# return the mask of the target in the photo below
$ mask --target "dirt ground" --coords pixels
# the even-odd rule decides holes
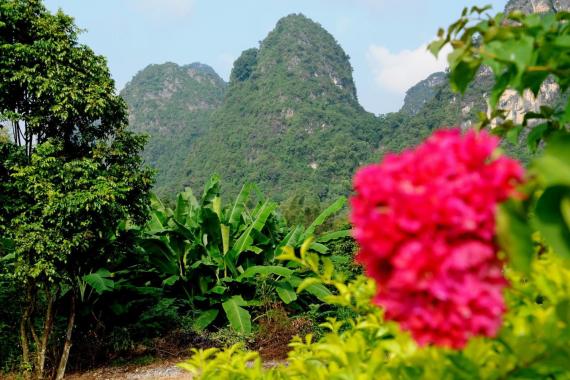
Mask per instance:
[[[106,367],[75,374],[73,373],[66,375],[65,380],[149,380],[153,379],[162,380],[189,380],[193,377],[188,373],[177,367],[176,364],[183,361],[183,357],[179,359],[175,359],[161,360],[145,366],[135,365],[129,365],[114,367]]]

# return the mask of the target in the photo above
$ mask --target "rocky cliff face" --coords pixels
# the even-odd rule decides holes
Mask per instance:
[[[505,8],[506,14],[515,10],[519,10],[523,12],[528,14],[533,13],[542,13],[564,11],[570,11],[570,0],[509,0]]]
[[[539,110],[541,106],[552,105],[560,98],[559,87],[553,82],[547,80],[541,87],[539,94],[535,97],[530,91],[525,92],[522,97],[515,91],[510,89],[504,92],[499,101],[499,108],[507,111],[506,120],[512,120],[516,123],[522,123],[525,113]],[[543,13],[565,11],[570,11],[570,0],[510,0],[505,7],[505,14],[517,10],[528,14],[533,13]],[[499,121],[494,121],[494,125]]]
[[[524,115],[528,112],[538,112],[541,106],[549,105],[551,106],[556,103],[560,96],[559,87],[555,82],[545,82],[541,87],[539,94],[536,97],[532,92],[528,90],[521,96],[516,91],[509,89],[504,92],[499,101],[499,108],[508,111],[505,118],[519,124],[523,123]],[[493,124],[498,123],[495,120]]]

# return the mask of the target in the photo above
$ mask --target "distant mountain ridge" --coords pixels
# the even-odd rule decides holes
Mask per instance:
[[[212,112],[222,104],[228,84],[208,65],[197,63],[180,66],[174,63],[169,63],[149,65],[134,76],[121,92],[129,107],[129,125],[135,131],[149,134],[149,141],[143,153],[146,162],[157,169],[155,192],[166,196],[182,186],[186,173],[185,164],[193,142],[208,128]]]
[[[221,175],[226,193],[236,193],[245,181],[255,182],[268,195],[277,200],[285,200],[300,193],[313,194],[322,200],[348,194],[351,188],[351,178],[356,168],[368,162],[376,161],[387,151],[398,151],[418,143],[436,129],[448,126],[470,127],[478,112],[487,109],[486,99],[494,81],[488,70],[482,70],[464,96],[451,92],[445,71],[434,73],[408,90],[401,111],[377,117],[365,111],[359,103],[348,56],[330,33],[319,24],[300,14],[292,14],[281,19],[258,47],[246,49],[234,63],[229,83],[225,83],[209,66],[197,63],[181,66],[171,63],[149,66],[137,74],[122,93],[129,105],[131,126],[135,130],[151,134],[150,142],[145,152],[146,160],[159,171],[156,188],[161,195],[170,196],[188,185],[198,189],[214,172]],[[504,9],[530,11],[570,9],[570,0],[510,0]],[[507,93],[503,105],[514,110],[514,115],[540,104],[527,99],[518,99]],[[539,101],[552,98],[547,92]],[[525,155],[518,149],[513,154]]]

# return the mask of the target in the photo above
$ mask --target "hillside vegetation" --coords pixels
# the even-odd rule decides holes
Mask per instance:
[[[279,201],[310,198],[316,203],[349,193],[351,183],[348,179],[358,167],[376,160],[387,152],[397,152],[418,143],[435,129],[458,125],[466,129],[478,122],[478,113],[487,108],[488,95],[495,82],[488,68],[481,69],[464,94],[454,93],[449,85],[448,74],[443,72],[434,73],[408,90],[403,107],[398,112],[377,116],[365,111],[359,103],[348,56],[334,38],[319,24],[300,14],[293,14],[281,19],[259,46],[245,50],[235,62],[228,85],[208,66],[198,63],[182,67],[175,64],[151,65],[137,74],[121,93],[129,105],[131,127],[136,131],[150,134],[150,141],[143,155],[147,162],[157,169],[158,173],[155,189],[159,195],[172,199],[175,193],[187,186],[198,187],[213,173],[218,173],[225,181],[223,193],[235,195],[244,181],[254,182],[268,195]],[[525,101],[519,106],[516,99],[505,99],[506,108],[521,108],[520,112],[538,109],[544,102]],[[504,142],[505,150],[526,161],[530,158],[527,151]]]
[[[129,125],[132,130],[149,135],[149,141],[143,153],[146,162],[157,170],[155,191],[162,196],[169,196],[176,189],[182,187],[186,173],[185,163],[193,142],[207,130],[211,123],[212,111],[222,104],[227,85],[210,66],[198,63],[182,66],[172,63],[150,65],[138,73],[134,77],[125,87],[120,95],[127,101],[129,108]]]

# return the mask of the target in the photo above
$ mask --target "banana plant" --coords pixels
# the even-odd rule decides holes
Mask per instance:
[[[215,175],[206,184],[201,197],[197,199],[189,188],[177,196],[175,209],[167,208],[156,196],[151,199],[151,215],[148,223],[144,226],[140,245],[156,272],[162,280],[162,286],[185,297],[191,305],[203,311],[196,320],[197,327],[204,328],[218,317],[221,305],[232,326],[242,332],[249,333],[251,324],[243,321],[248,314],[244,313],[247,301],[235,297],[254,293],[255,285],[253,281],[248,283],[242,275],[250,267],[267,264],[273,257],[275,248],[284,236],[285,226],[274,211],[278,205],[258,195],[255,204],[251,200],[255,185],[245,184],[236,198],[232,203],[224,205],[221,198],[219,178]]]
[[[185,298],[194,310],[199,310],[194,324],[197,329],[205,328],[219,318],[222,311],[225,318],[236,331],[247,334],[251,331],[251,316],[247,308],[260,305],[255,298],[255,290],[261,280],[267,283],[275,290],[276,295],[287,305],[298,300],[294,290],[303,280],[303,274],[298,274],[295,268],[287,268],[275,258],[285,246],[297,247],[321,225],[325,220],[344,206],[346,199],[340,199],[330,206],[306,229],[301,226],[287,227],[276,211],[277,204],[264,198],[254,184],[245,184],[233,202],[226,204],[222,202],[219,177],[213,176],[206,184],[200,198],[195,197],[192,190],[188,188],[177,196],[174,209],[167,207],[156,197],[151,198],[151,213],[149,221],[142,229],[140,245],[154,272],[158,275],[162,287],[171,296]],[[346,236],[347,230],[323,236],[312,244],[311,249],[324,253],[327,249],[323,243],[334,238]],[[324,287],[314,286],[307,291],[314,296],[322,299],[330,292]]]

